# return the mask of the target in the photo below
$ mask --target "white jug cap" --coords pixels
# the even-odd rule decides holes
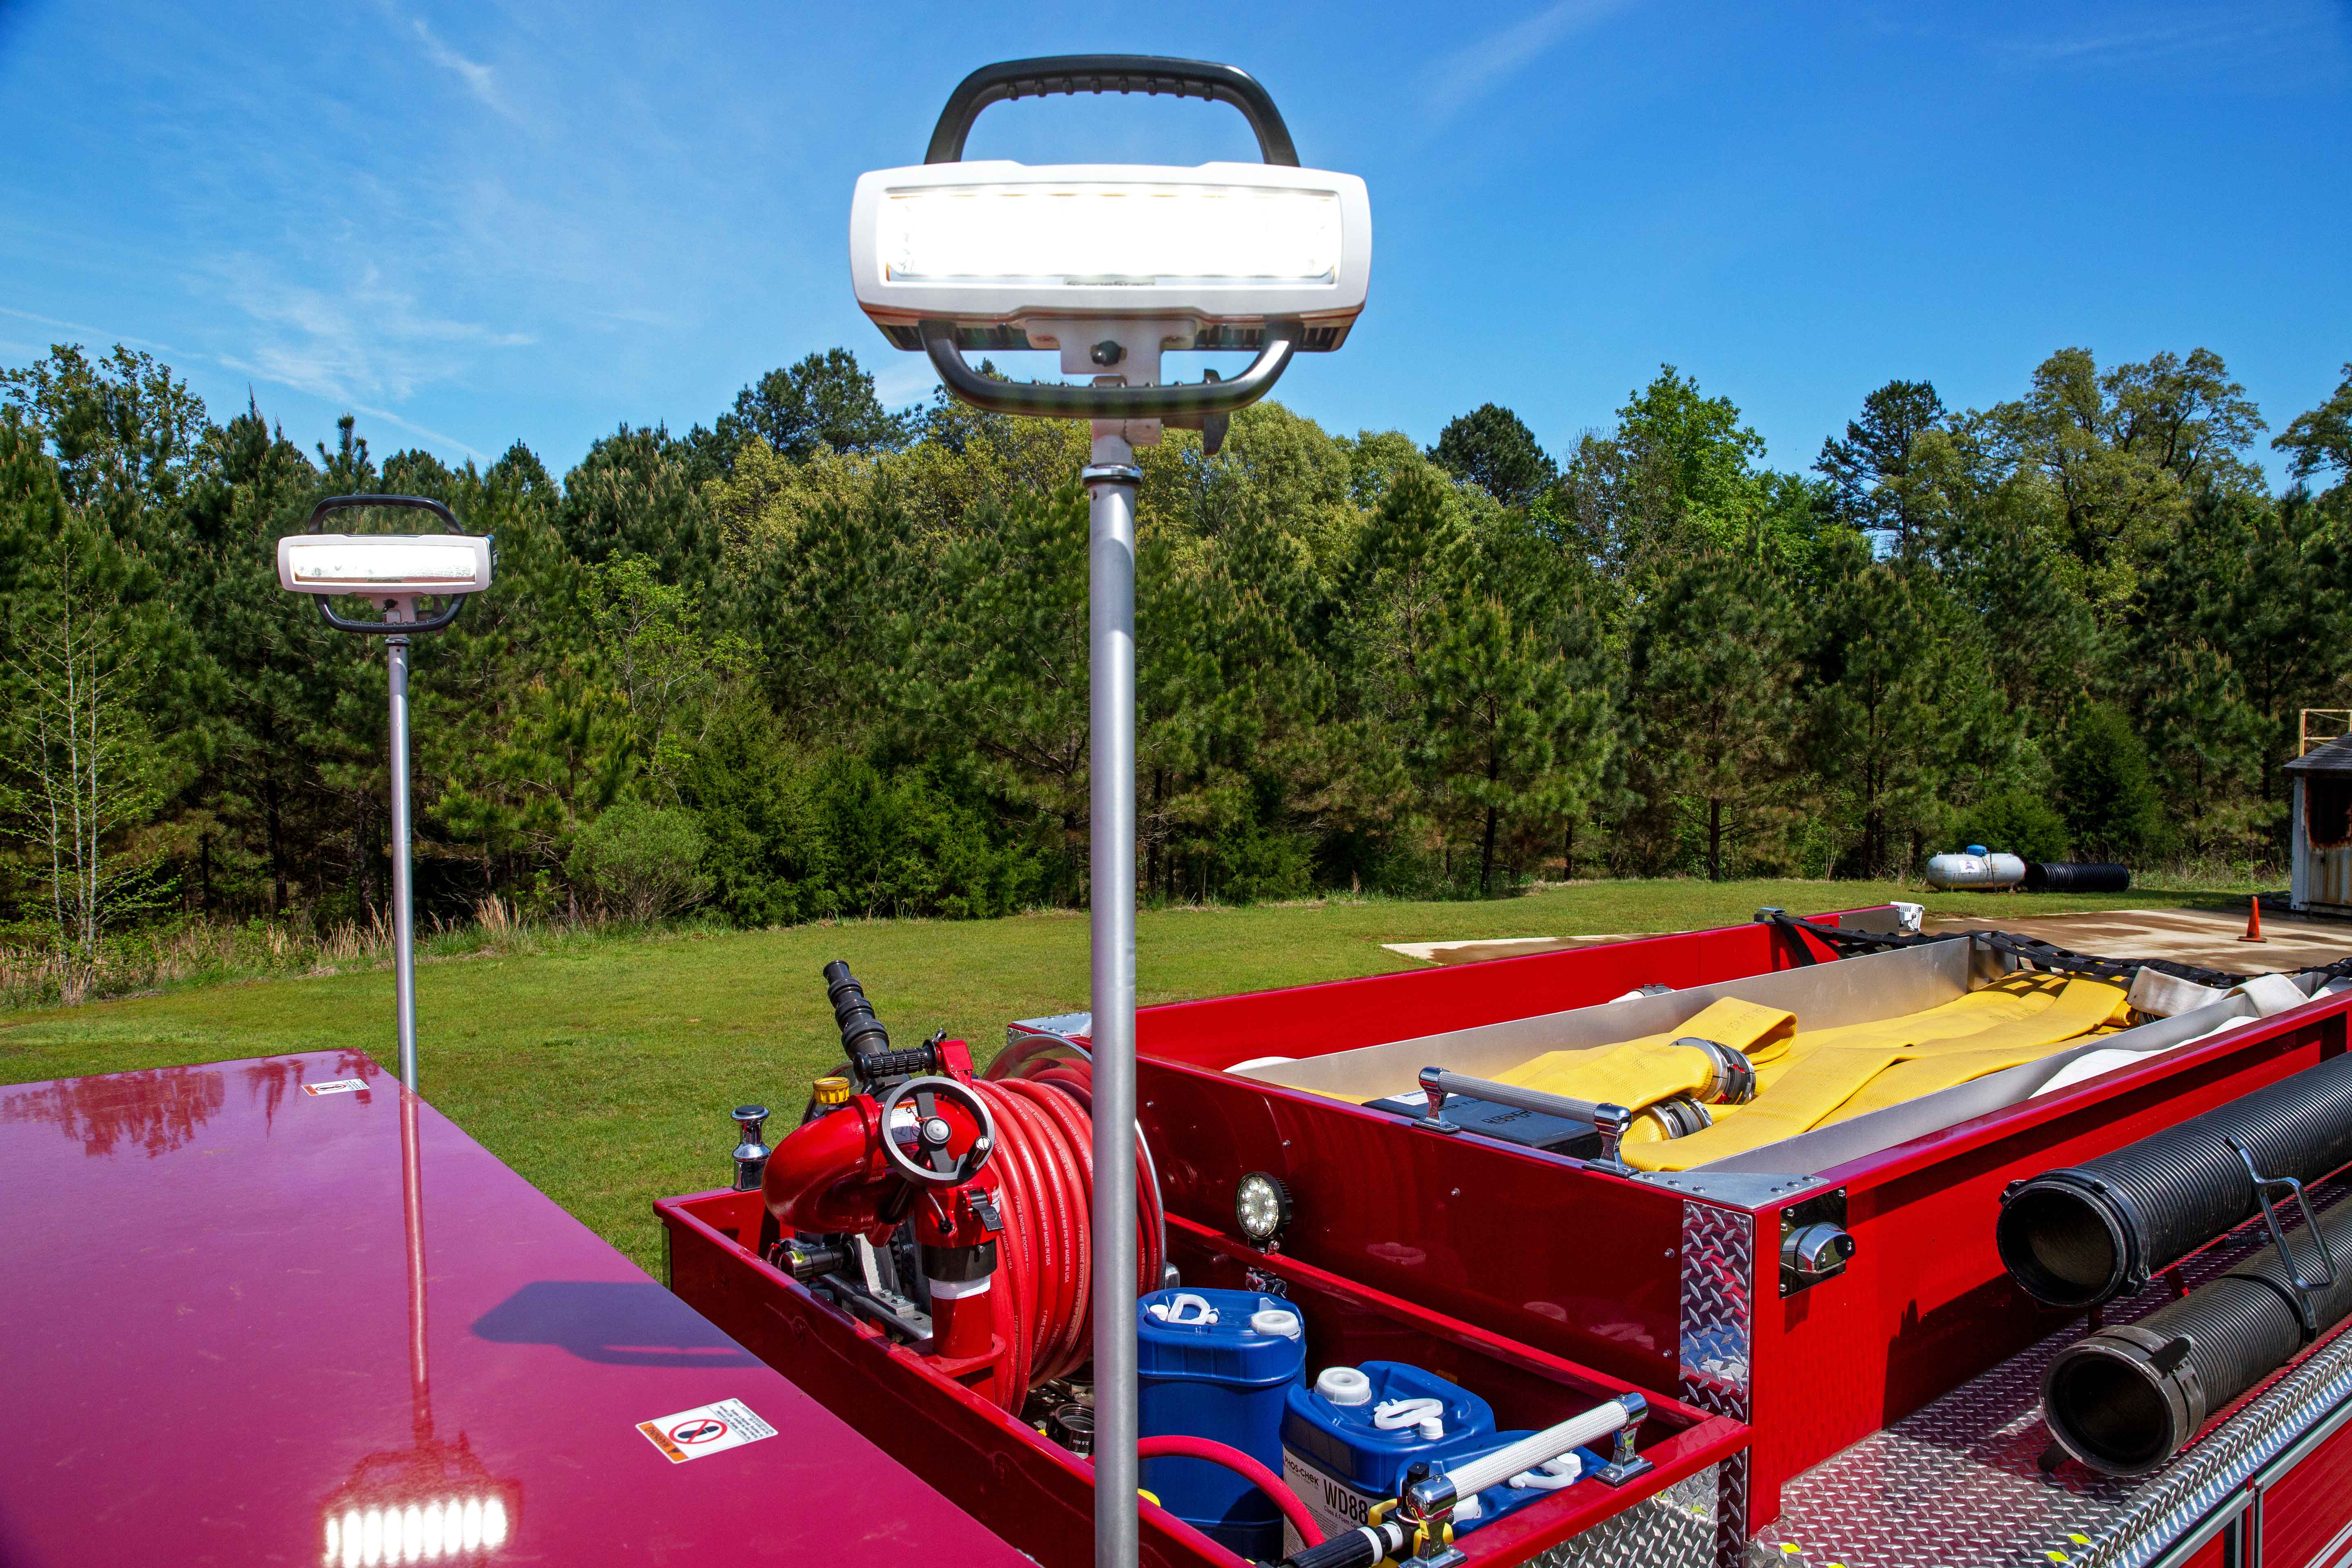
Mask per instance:
[[[1369,1404],[1371,1399],[1370,1379],[1363,1373],[1355,1367],[1331,1367],[1323,1371],[1317,1379],[1315,1391],[1335,1405],[1350,1406]]]

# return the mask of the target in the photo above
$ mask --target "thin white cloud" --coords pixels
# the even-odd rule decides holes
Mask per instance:
[[[219,358],[226,367],[374,416],[478,456],[471,445],[412,424],[380,405],[404,402],[427,384],[464,380],[481,351],[525,346],[535,341],[527,333],[503,331],[421,310],[407,291],[387,285],[373,267],[362,267],[353,282],[332,290],[290,280],[261,258],[236,255],[215,266],[216,293],[243,311],[258,329],[236,354]]]
[[[494,68],[467,58],[441,39],[423,18],[406,16],[389,0],[380,0],[384,14],[397,24],[404,24],[421,47],[425,58],[432,64],[457,77],[475,99],[499,115],[520,123],[521,117],[501,93]]]
[[[216,356],[176,348],[156,341],[1,305],[0,315],[78,334],[87,352],[102,352],[101,345],[116,343],[155,351],[179,362],[207,361],[231,370],[343,405],[349,411],[388,424],[478,460],[488,461],[488,455],[467,441],[416,424],[389,411],[352,400],[331,381],[332,356],[310,357],[267,348],[249,362],[234,356]],[[47,345],[23,345],[0,338],[0,353],[45,353]]]
[[[2011,58],[2031,65],[2109,65],[2193,54],[2210,60],[2294,38],[2308,38],[2329,31],[2323,15],[2283,16],[2277,13],[2226,8],[2158,12],[2147,25],[2101,32],[2001,40],[1994,47]]]
[[[0,314],[82,335],[84,349],[97,351],[101,341],[176,355],[184,353],[163,342],[110,330],[58,319],[1,305]]]
[[[1557,0],[1551,6],[1444,58],[1430,71],[1423,100],[1433,118],[1446,119],[1487,93],[1575,33],[1590,27],[1627,8],[1633,0]]]
[[[486,463],[491,459],[488,454],[459,438],[422,426],[387,411],[354,403],[348,405],[351,413],[383,421],[448,448],[454,448],[470,458]]]

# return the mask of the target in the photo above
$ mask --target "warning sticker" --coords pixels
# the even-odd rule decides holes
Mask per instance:
[[[319,1083],[307,1083],[302,1086],[306,1093],[311,1096],[320,1096],[365,1090],[369,1086],[364,1080],[353,1079]]]
[[[1366,1525],[1370,1506],[1381,1500],[1347,1485],[1317,1468],[1295,1451],[1285,1448],[1283,1478],[1298,1497],[1328,1540]],[[1286,1555],[1294,1555],[1306,1546],[1294,1527],[1286,1521]]]
[[[673,1463],[684,1462],[777,1435],[775,1430],[738,1400],[730,1399],[638,1424],[637,1430]]]

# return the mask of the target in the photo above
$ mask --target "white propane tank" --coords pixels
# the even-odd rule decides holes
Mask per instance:
[[[1971,845],[1961,854],[1940,854],[1931,858],[1926,866],[1926,881],[1937,889],[2011,888],[2023,882],[2026,864],[2019,858],[2009,854],[1990,854],[1983,846]]]

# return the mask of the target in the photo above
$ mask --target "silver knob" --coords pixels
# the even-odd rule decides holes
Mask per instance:
[[[731,1114],[739,1131],[740,1142],[732,1152],[735,1168],[734,1189],[740,1191],[754,1191],[761,1187],[765,1165],[773,1151],[762,1140],[764,1123],[770,1113],[766,1106],[744,1105],[735,1108]]]

